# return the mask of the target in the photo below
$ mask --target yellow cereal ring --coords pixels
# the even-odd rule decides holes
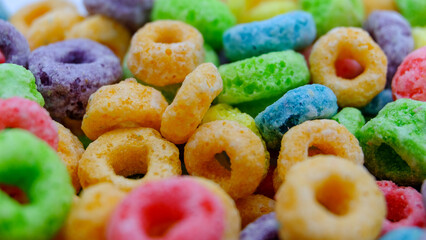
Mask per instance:
[[[365,12],[365,18],[367,18],[370,13],[377,10],[384,10],[397,11],[397,9],[396,4],[394,0],[363,0]]]
[[[297,0],[229,0],[227,3],[233,14],[237,17],[237,21],[240,23],[244,23],[248,22],[265,20],[273,17],[277,15],[296,10],[298,7]]]
[[[265,196],[258,194],[254,195],[250,195],[246,197],[238,199],[236,202],[236,205],[239,211],[242,223],[242,228],[243,228],[250,223],[254,221],[258,218],[262,216],[275,210],[275,201]]]
[[[72,184],[77,194],[79,192],[81,187],[80,182],[78,176],[78,168],[79,162],[84,152],[84,149],[82,144],[77,137],[72,134],[71,131],[59,123],[55,122],[56,126],[58,130],[58,135],[59,139],[57,152],[59,156],[65,164],[67,168],[69,175],[70,175]]]
[[[185,23],[179,21],[165,20],[153,22],[147,24],[142,28],[132,37],[127,64],[131,72],[139,79],[149,84],[156,86],[164,86],[182,82],[188,74],[196,68],[200,64],[204,62],[204,50],[203,46],[204,42],[201,33],[193,27]]]
[[[116,129],[101,136],[95,141],[90,144],[83,155],[80,161],[78,173],[82,187],[84,188],[102,182],[109,182],[125,191],[129,191],[147,181],[179,175],[181,174],[181,163],[179,159],[179,150],[175,145],[165,140],[161,136],[156,130],[149,128],[129,128],[127,129]],[[125,177],[136,175],[137,174],[145,174],[143,178],[139,179],[129,179]]]
[[[366,31],[358,28],[346,27],[340,27],[332,30],[318,40],[313,47],[310,57],[310,68],[313,82],[324,85],[332,89],[337,98],[338,105],[341,107],[362,107],[369,103],[372,99],[384,89],[386,83],[387,63],[387,57]],[[364,72],[353,79],[344,79],[336,75],[335,62],[340,59],[355,59],[364,68]]]
[[[200,124],[205,114],[209,108],[212,102],[219,94],[222,90],[223,84],[221,77],[216,67],[211,63],[204,63],[199,66],[186,77],[181,87],[178,91],[171,105],[167,107],[162,117],[161,126],[161,134],[170,141],[176,144],[180,144],[185,143],[194,132],[199,124]]]
[[[90,97],[86,111],[86,113],[83,118],[82,129],[87,137],[93,141],[103,134],[114,129],[129,127],[149,127],[158,130],[160,129],[162,115],[168,105],[168,103],[159,91],[153,88],[139,84],[133,79],[128,79],[117,84],[113,85],[104,86],[99,89]]]
[[[364,164],[364,157],[363,152],[356,137],[347,130],[347,128],[333,120],[322,119],[320,120],[307,121],[292,128],[283,136],[281,143],[281,148],[277,163],[277,167],[280,181],[285,181],[287,173],[296,163],[304,161],[311,156],[319,154],[334,155],[348,160],[360,165]]]
[[[100,43],[108,47],[122,60],[126,53],[130,44],[131,35],[128,29],[119,23],[109,18],[105,17],[101,15],[95,15],[89,17],[83,21],[76,24],[66,33],[66,39],[81,38],[87,38]]]
[[[191,137],[185,147],[184,152],[184,160],[187,171],[191,175],[204,177],[212,180],[217,183],[234,199],[236,199],[250,195],[254,192],[266,174],[268,169],[265,165],[265,149],[259,137],[254,134],[251,130],[233,121],[222,120],[211,122],[201,125]],[[223,154],[224,151],[229,158],[230,166],[222,166],[216,159],[217,155]]]
[[[317,240],[321,239],[336,240],[340,239],[351,240],[359,239],[372,240],[377,238],[380,233],[383,222],[386,216],[386,202],[383,195],[377,185],[374,177],[364,167],[334,156],[319,155],[298,164],[289,171],[285,182],[280,188],[276,196],[276,215],[281,227],[279,231],[280,239],[308,239]]]

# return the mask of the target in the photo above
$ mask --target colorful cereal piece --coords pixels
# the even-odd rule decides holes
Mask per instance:
[[[29,46],[27,41],[23,35],[11,24],[7,22],[0,19],[0,53],[3,57],[3,61],[0,62],[0,64],[7,63],[15,64],[20,65],[27,68],[28,59],[30,52]]]
[[[410,22],[411,26],[415,27],[416,26],[421,26],[421,27],[426,25],[426,19],[424,14],[426,11],[426,3],[425,1],[413,0],[395,0],[395,1],[397,5],[398,9],[405,18]]]
[[[194,132],[204,116],[213,101],[222,90],[222,80],[216,67],[210,63],[204,63],[199,66],[185,78],[181,88],[178,91],[171,105],[167,107],[162,117],[161,124],[161,134],[170,141],[176,144],[180,144],[185,143]]]
[[[339,107],[362,107],[366,105],[378,94],[384,89],[386,82],[386,78],[387,60],[386,56],[380,48],[364,30],[356,28],[335,28],[316,42],[310,56],[310,66],[313,82],[325,85],[333,90],[337,97]],[[335,63],[338,59],[344,59],[349,58],[357,60],[365,70],[362,74],[351,80],[346,79],[336,76]]]
[[[265,164],[265,150],[260,139],[249,129],[233,121],[222,120],[211,122],[201,125],[191,137],[185,147],[184,159],[186,168],[190,175],[201,176],[212,180],[220,185],[232,198],[236,199],[247,196],[253,193],[263,178],[266,174],[269,164]],[[231,164],[225,162],[221,164],[217,159],[224,151]],[[250,174],[250,178],[246,178],[247,174]]]
[[[365,164],[371,173],[380,179],[388,179],[402,185],[420,185],[426,177],[426,143],[424,140],[426,137],[426,102],[422,102],[408,99],[400,99],[385,106],[376,117],[365,124],[358,132],[357,136],[363,149],[365,157]]]
[[[364,167],[334,156],[319,155],[295,165],[287,174],[285,183],[280,188],[276,197],[276,214],[281,227],[279,233],[281,239],[346,239],[377,239],[386,214],[386,202],[376,183],[374,178]]]
[[[233,14],[237,17],[237,22],[241,23],[265,20],[276,16],[282,14],[293,11],[298,9],[297,2],[292,0],[265,0],[261,1],[243,0],[228,0],[227,3]]]
[[[415,49],[418,49],[422,47],[426,46],[426,27],[414,27],[412,30],[412,32],[414,40],[415,45]]]
[[[104,86],[99,89],[90,97],[85,116],[83,117],[82,128],[85,134],[89,139],[94,140],[103,134],[114,129],[130,127],[150,127],[160,131],[161,120],[162,116],[168,105],[161,93],[153,88],[144,86],[138,83],[133,79],[128,79],[117,84],[113,85]]]
[[[172,84],[181,83],[189,73],[204,61],[203,40],[202,36],[196,29],[189,25],[179,21],[164,20],[146,24],[146,25],[133,35],[127,64],[132,73],[138,78],[149,84],[157,86],[164,86]]]
[[[297,11],[286,14],[280,15],[270,19],[259,22],[241,24],[229,29],[224,33],[223,38],[224,48],[227,58],[234,61],[256,56],[267,53],[292,49],[293,50],[300,50],[310,45],[315,40],[316,32],[315,23],[311,14],[301,11]]]
[[[264,240],[279,239],[278,233],[279,225],[278,221],[276,220],[276,216],[275,212],[271,212],[273,213],[266,214],[259,218],[255,221],[246,226],[242,232],[240,234],[240,240]]]
[[[273,212],[275,208],[275,201],[263,195],[256,194],[254,195],[250,195],[246,197],[236,200],[236,205],[240,214],[242,223],[241,221],[242,228],[245,228],[246,226],[260,217],[266,214]]]
[[[376,116],[383,107],[387,104],[393,101],[392,93],[391,89],[385,89],[375,97],[373,99],[371,102],[361,109],[361,110],[364,114],[372,116]]]
[[[414,227],[402,227],[395,230],[389,232],[378,240],[423,240],[426,238],[426,234],[425,230],[420,228]]]
[[[365,17],[368,17],[373,11],[382,10],[396,11],[396,4],[394,0],[363,0],[363,3],[365,11]]]
[[[207,63],[209,62],[214,64],[217,68],[220,64],[219,58],[218,56],[214,49],[209,45],[208,44],[204,44],[204,48],[205,56],[204,62]]]
[[[359,110],[355,108],[347,107],[348,108],[344,108],[334,116],[331,119],[336,121],[344,126],[354,135],[356,135],[356,133],[365,123],[365,119],[360,110]]]
[[[292,127],[309,120],[323,118],[330,118],[336,114],[338,109],[336,97],[330,89],[322,85],[316,84],[299,87],[289,91],[280,99],[268,107],[255,118],[256,125],[260,131],[269,148],[278,149],[283,135],[285,133]]]

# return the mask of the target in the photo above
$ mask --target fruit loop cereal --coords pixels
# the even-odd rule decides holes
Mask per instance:
[[[354,135],[355,135],[360,128],[365,124],[365,119],[360,110],[359,110],[355,108],[348,107],[344,108],[334,116],[331,119],[336,121],[344,126]]]
[[[258,240],[262,240],[279,239],[278,233],[279,225],[279,224],[276,219],[276,215],[274,211],[271,213],[267,214],[260,217],[255,221],[252,223],[246,226],[240,235],[240,240],[251,240],[255,239]]]
[[[236,205],[240,214],[243,228],[260,217],[264,215],[274,211],[275,207],[275,201],[265,196],[259,194],[255,194],[242,198],[241,198],[236,201]]]
[[[368,17],[373,11],[380,10],[386,10],[395,11],[396,9],[396,2],[393,0],[363,0],[364,7],[365,11],[365,17]]]
[[[16,30],[14,26],[8,22],[0,20],[0,54],[2,55],[3,61],[0,61],[0,64],[7,63],[15,64],[27,67],[28,59],[30,52],[29,46],[27,41],[24,36],[20,32]]]
[[[241,23],[265,20],[284,13],[296,10],[298,8],[297,1],[291,0],[265,0],[261,1],[243,0],[228,0],[227,4],[233,13],[237,17],[237,21]]]

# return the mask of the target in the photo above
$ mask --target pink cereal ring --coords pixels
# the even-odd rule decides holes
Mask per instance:
[[[426,214],[422,200],[422,195],[418,191],[413,188],[409,187],[399,187],[391,181],[378,181],[377,183],[380,189],[383,193],[386,199],[388,212],[385,220],[382,227],[381,236],[392,230],[402,227],[426,227]]]
[[[48,143],[52,148],[56,150],[58,146],[58,131],[55,124],[51,118],[48,112],[37,103],[23,98],[15,97],[7,99],[0,99],[0,130],[7,128],[19,128],[27,130]]]

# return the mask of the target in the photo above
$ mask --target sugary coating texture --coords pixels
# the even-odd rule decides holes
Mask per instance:
[[[223,85],[221,77],[216,67],[211,63],[203,63],[197,67],[194,71],[187,75],[181,87],[178,91],[172,103],[165,110],[161,120],[161,134],[170,141],[176,144],[181,144],[187,142],[189,138],[195,131],[197,127],[201,122],[205,114],[213,101],[219,94],[222,90]]]
[[[346,127],[349,131],[351,133],[356,136],[356,132],[365,124],[365,119],[360,110],[351,107],[347,107],[345,108],[344,108],[339,112],[331,118],[331,119],[336,121]]]
[[[37,87],[35,81],[34,75],[23,67],[18,65],[4,63],[0,65],[0,98],[4,98],[17,97],[25,98],[38,103],[40,106],[44,106],[45,102],[41,93],[37,91]]]
[[[387,216],[383,224],[381,235],[383,235],[390,231],[394,230],[401,227],[426,227],[426,211],[422,201],[422,195],[413,188],[409,187],[399,187],[391,181],[378,181],[377,183],[384,195],[387,203]]]
[[[183,82],[186,76],[204,61],[203,38],[199,31],[193,27],[180,21],[163,20],[149,23],[139,30],[133,35],[128,57],[127,64],[132,73],[139,79],[149,84],[157,86],[164,86]]]
[[[281,150],[277,162],[277,167],[280,180],[283,181],[287,178],[288,173],[294,165],[300,162],[305,161],[311,157],[318,154],[333,155],[350,161],[361,166],[364,162],[364,156],[362,150],[356,137],[352,134],[342,125],[332,120],[323,119],[319,120],[307,121],[293,127],[286,133],[284,135],[281,142]]]
[[[290,13],[280,15],[270,19],[262,21],[243,24],[240,24],[229,29],[223,34],[223,41],[225,53],[229,60],[234,61],[257,56],[267,53],[292,49],[293,50],[300,50],[312,44],[316,37],[316,29],[314,20],[311,14],[301,11],[295,11]]]
[[[133,79],[128,79],[117,84],[104,86],[91,95],[81,127],[85,134],[89,139],[94,140],[103,134],[112,130],[120,128],[135,127],[149,127],[160,131],[161,119],[163,114],[168,104],[160,92],[150,87],[144,86],[138,83]]]
[[[121,23],[129,28],[133,31],[137,30],[144,24],[149,20],[149,16],[153,5],[153,0],[83,0],[84,5],[89,13],[93,15],[100,14],[111,18]]]
[[[387,59],[385,54],[369,35],[366,31],[358,28],[346,28],[340,27],[332,30],[317,41],[314,46],[309,60],[313,83],[322,84],[332,89],[337,97],[339,107],[362,107],[366,105],[378,94],[384,89],[386,82]],[[350,80],[336,76],[335,63],[337,60],[346,58],[355,59],[364,68],[364,72],[355,78]]]
[[[69,215],[62,229],[63,239],[66,240],[80,240],[85,239],[98,240],[102,240],[106,239],[107,224],[112,214],[116,207],[126,195],[126,193],[120,190],[110,183],[100,183],[86,188],[74,202]]]
[[[395,1],[397,5],[398,9],[405,18],[410,22],[411,26],[415,27],[418,26],[423,27],[421,26],[426,26],[426,19],[424,14],[426,11],[426,1],[418,0],[395,0]]]
[[[161,136],[156,130],[149,128],[130,128],[126,129],[117,129],[106,133],[90,144],[84,153],[80,161],[78,173],[81,184],[83,188],[102,182],[110,182],[122,190],[129,191],[149,181],[174,176],[181,174],[181,163],[179,159],[179,150],[175,145],[165,140]],[[137,174],[144,174],[144,177],[140,179],[125,178]]]
[[[265,0],[261,1],[255,0],[228,0],[227,3],[228,7],[229,7],[239,23],[258,21],[265,20],[276,16],[285,13],[293,11],[298,9],[297,2],[292,0]]]
[[[37,103],[24,98],[16,97],[5,99],[0,99],[0,131],[6,128],[20,128],[28,131],[44,141],[56,150],[58,145],[58,131],[53,120],[50,117],[48,112]]]
[[[205,57],[204,61],[205,63],[209,62],[214,64],[217,68],[220,64],[219,58],[218,56],[214,49],[209,45],[205,43],[204,46],[204,53]]]
[[[276,100],[289,90],[309,83],[310,74],[305,61],[302,55],[291,50],[280,52],[274,52],[251,58],[228,64],[220,65],[219,70],[222,77],[224,88],[217,100],[221,103],[234,104],[251,102],[257,100],[263,100],[269,98],[274,98]]]
[[[352,26],[356,27],[361,26],[362,21],[364,17],[364,13],[363,4],[362,0],[301,0],[299,3],[301,7],[304,11],[310,12],[313,16],[316,23],[317,32],[318,36],[322,36],[332,29],[341,26]]]
[[[416,27],[412,28],[412,33],[414,40],[415,45],[415,49],[418,49],[422,47],[426,46],[426,27]]]
[[[365,124],[358,132],[357,136],[365,156],[365,164],[371,173],[379,179],[389,179],[400,185],[420,185],[426,177],[426,143],[424,140],[426,137],[426,102],[422,102],[408,99],[401,99],[388,104],[381,110],[377,116]]]
[[[387,77],[387,83],[386,87],[390,88],[393,76],[396,72],[398,67],[404,59],[414,48],[414,42],[410,25],[407,20],[398,13],[394,11],[376,11],[371,13],[364,23],[363,27],[372,37],[377,43],[386,55],[388,60]]]
[[[392,81],[392,93],[395,100],[403,98],[409,98],[415,100],[426,102],[426,46],[416,50],[408,55],[401,64],[398,69]]]
[[[362,112],[367,115],[373,116],[377,115],[382,108],[387,104],[393,101],[392,93],[391,89],[385,89],[375,97],[373,99],[371,102],[361,109]]]
[[[229,9],[223,2],[215,0],[155,0],[153,10],[151,17],[153,21],[164,19],[171,19],[185,22],[197,28],[202,34],[206,43],[207,43],[215,49],[220,49],[222,46],[222,37],[224,32],[235,24],[237,21]]]
[[[425,230],[415,227],[402,227],[395,230],[389,232],[385,235],[380,238],[379,240],[425,240],[426,236]]]
[[[114,212],[108,224],[107,239],[112,240],[137,239],[145,240],[162,238],[171,240],[176,239],[197,239],[216,240],[220,239],[223,235],[225,228],[224,220],[225,216],[225,209],[220,199],[214,194],[196,180],[189,177],[182,177],[178,178],[171,178],[148,183],[132,191],[118,206]]]
[[[35,76],[38,89],[43,96],[46,102],[45,106],[55,120],[62,122],[66,117],[75,120],[81,120],[85,112],[86,106],[90,95],[103,85],[113,84],[120,79],[122,72],[119,59],[115,56],[113,52],[106,47],[96,42],[86,39],[72,39],[48,45],[37,49],[31,53],[29,60],[29,69]]]
[[[276,214],[281,227],[279,231],[280,239],[327,239],[331,240],[338,239],[376,239],[380,233],[381,227],[386,215],[386,202],[372,175],[362,166],[335,156],[318,155],[296,165],[287,173],[286,180],[279,190],[276,196]]]
[[[240,234],[240,240],[270,240],[279,239],[278,233],[279,225],[278,221],[276,220],[276,216],[275,212],[271,212],[273,213],[266,214],[259,218],[255,221],[246,226]]]
[[[363,0],[363,2],[365,13],[365,18],[367,18],[373,11],[382,10],[396,11],[396,4],[394,0]]]
[[[76,193],[80,191],[81,187],[80,182],[78,176],[78,168],[79,162],[84,152],[84,149],[82,144],[77,137],[72,134],[71,131],[59,123],[55,122],[56,127],[58,130],[58,139],[59,137],[57,152],[58,156],[62,159],[67,168],[68,174],[70,175],[71,181]]]
[[[258,194],[250,195],[246,197],[236,200],[236,205],[240,214],[242,228],[245,228],[246,226],[260,217],[266,214],[273,212],[275,208],[275,201],[265,196]]]
[[[0,52],[2,56],[3,54],[4,60],[0,64],[7,63],[15,64],[20,65],[27,68],[28,58],[30,51],[29,46],[27,41],[25,38],[13,25],[6,21],[0,20]]]
[[[24,191],[29,200],[29,204],[23,205],[12,199],[2,191],[0,191],[0,236],[1,239],[50,239],[57,232],[64,222],[70,208],[74,191],[68,174],[65,166],[58,157],[53,149],[50,148],[44,141],[40,140],[28,132],[20,129],[8,129],[0,132],[0,150],[1,154],[0,169],[0,183],[18,187]]]
[[[260,131],[269,148],[278,149],[283,135],[291,128],[308,120],[323,118],[330,118],[336,114],[338,109],[336,97],[330,89],[322,85],[316,84],[311,85],[306,85],[289,91],[277,101],[268,107],[255,118],[256,125]]]
[[[96,15],[87,18],[79,23],[74,24],[72,28],[65,33],[66,39],[85,38],[98,42],[106,46],[112,50],[120,59],[123,59],[127,51],[130,44],[131,36],[130,32],[123,26],[117,22],[109,18],[105,17],[101,15]]]
[[[254,134],[251,130],[233,121],[222,120],[218,120],[201,125],[190,138],[185,146],[184,155],[184,160],[187,171],[191,175],[205,177],[219,184],[232,198],[236,199],[247,196],[253,193],[267,172],[269,166],[269,162],[265,163],[265,150],[259,137]],[[229,159],[230,163],[219,163],[216,156],[222,154],[224,151]],[[248,173],[251,178],[246,178]]]

